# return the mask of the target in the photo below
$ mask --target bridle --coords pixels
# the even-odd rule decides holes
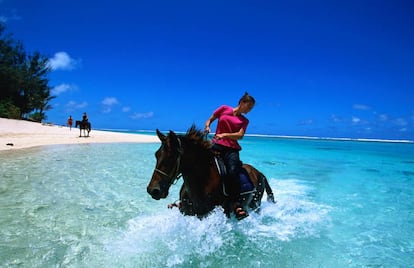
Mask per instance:
[[[168,175],[168,173],[157,168],[154,169],[154,172],[157,172],[162,175],[166,177],[171,179],[169,185],[170,186],[176,183],[182,176],[181,171],[180,173],[180,168],[182,153],[182,146],[181,141],[179,137],[177,137],[178,145],[178,156],[176,160],[176,162],[175,169],[174,167]]]

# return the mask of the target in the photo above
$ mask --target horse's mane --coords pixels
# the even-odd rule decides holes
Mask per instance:
[[[191,182],[193,183],[195,182],[196,187],[200,193],[196,194],[202,197],[203,185],[206,185],[209,179],[210,169],[214,155],[211,149],[212,143],[207,139],[206,135],[203,131],[199,129],[193,124],[181,138],[181,140],[183,143],[184,149],[187,153],[186,161],[181,161],[182,167],[183,177],[191,178],[195,178],[198,180]]]
[[[196,125],[192,125],[187,131],[187,132],[184,137],[186,138],[186,140],[190,141],[194,144],[198,145],[202,148],[206,149],[210,149],[211,145],[211,143],[210,141],[206,139],[206,134],[195,126]]]
[[[192,125],[187,131],[185,135],[181,136],[181,140],[185,143],[187,148],[194,153],[194,160],[200,163],[204,163],[208,166],[213,156],[213,153],[211,149],[211,142],[206,138],[206,134],[201,130],[194,125]]]

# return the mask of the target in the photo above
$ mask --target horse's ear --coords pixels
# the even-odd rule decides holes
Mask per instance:
[[[174,131],[170,130],[169,132],[169,136],[176,137],[176,135]]]
[[[169,134],[168,136],[172,138],[174,142],[179,140],[178,139],[178,138],[175,132],[171,130],[170,129]]]
[[[156,129],[156,132],[159,139],[163,142],[166,140],[166,136],[159,131],[159,129]]]

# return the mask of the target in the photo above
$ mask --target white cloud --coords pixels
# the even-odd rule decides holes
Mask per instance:
[[[75,60],[70,57],[68,53],[64,52],[58,52],[56,53],[55,53],[54,57],[49,59],[49,66],[50,66],[52,70],[70,70],[75,69],[78,64],[78,61]]]
[[[122,110],[122,112],[128,112],[132,109],[129,107],[123,107]]]
[[[308,120],[304,120],[300,122],[299,121],[299,125],[311,125],[315,122],[311,119],[306,119]]]
[[[406,120],[403,118],[398,118],[394,120],[394,123],[397,125],[402,127],[407,125],[408,124]]]
[[[337,116],[334,114],[331,115],[331,120],[334,122],[341,122],[342,120],[342,118]]]
[[[106,97],[101,103],[106,106],[111,106],[115,105],[119,103],[117,99],[114,97]]]
[[[368,106],[363,104],[354,104],[353,107],[353,109],[360,110],[369,110],[372,108]]]
[[[352,117],[352,121],[353,123],[357,123],[361,122],[361,119],[357,117]]]
[[[135,113],[129,117],[135,120],[137,119],[150,118],[154,116],[154,113],[152,112],[148,112],[144,113]]]
[[[103,108],[102,112],[105,113],[110,113],[112,111],[112,107],[115,105],[119,104],[118,100],[116,98],[112,97],[107,97],[103,100],[102,101]]]
[[[63,84],[58,85],[53,88],[51,92],[53,96],[54,95],[60,95],[60,94],[70,90],[74,90],[76,88],[75,86],[63,83]]]
[[[110,113],[112,110],[112,108],[110,107],[103,107],[102,112],[103,113]]]
[[[86,101],[79,103],[78,103],[74,101],[70,101],[64,106],[68,109],[73,110],[78,109],[82,109],[88,106],[88,103]]]
[[[388,117],[389,119],[388,115],[384,114],[381,114],[379,117],[380,120],[383,121],[388,121]]]

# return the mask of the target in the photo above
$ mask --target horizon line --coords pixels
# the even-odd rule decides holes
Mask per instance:
[[[407,143],[409,144],[414,143],[414,140],[404,139],[390,139],[368,138],[361,138],[339,137],[335,137],[313,136],[291,135],[285,135],[263,134],[245,134],[246,137],[252,137],[275,138],[295,139],[316,140],[322,140],[345,141],[369,142],[399,143]],[[122,129],[100,128],[97,130],[110,131],[135,132],[147,132],[155,134],[156,132],[153,130],[144,130]],[[186,131],[174,131],[181,134],[186,133]],[[166,130],[161,132],[168,132]],[[210,135],[215,133],[211,132]]]

